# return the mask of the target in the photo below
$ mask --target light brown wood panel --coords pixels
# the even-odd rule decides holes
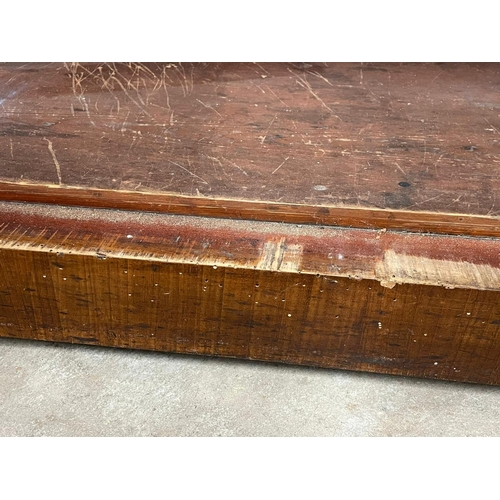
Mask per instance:
[[[54,265],[55,256],[47,252],[3,250],[0,268],[2,287],[0,295],[0,332],[2,336],[196,354],[234,357],[452,380],[499,384],[500,346],[498,331],[500,316],[498,292],[470,290],[448,290],[442,287],[419,285],[402,285],[390,290],[371,280],[358,281],[269,271],[151,262],[129,258],[99,259],[93,256],[73,254],[60,260],[61,268]]]

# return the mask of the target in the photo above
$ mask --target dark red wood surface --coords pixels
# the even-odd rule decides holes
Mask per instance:
[[[411,218],[422,221],[422,230],[429,230],[426,213],[488,217],[473,224],[479,229],[484,221],[493,234],[500,234],[497,221],[500,154],[500,64],[416,64],[334,63],[131,64],[4,64],[0,66],[0,178],[29,194],[47,185],[113,190],[117,206],[126,203],[130,191],[161,195],[164,207],[172,196],[187,195],[197,200],[186,213],[199,213],[196,207],[208,199],[255,203],[254,218],[270,219],[270,204],[287,207],[279,217],[296,221],[295,212],[324,207],[334,216],[318,222],[337,224],[335,211],[341,207],[395,211],[391,228],[399,224],[398,211],[418,213]],[[352,225],[360,225],[367,212],[361,212]],[[232,207],[225,216],[239,217]],[[40,201],[50,202],[50,198],[40,195]],[[475,233],[458,227],[457,232]]]

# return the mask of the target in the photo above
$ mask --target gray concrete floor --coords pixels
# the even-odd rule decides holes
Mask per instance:
[[[500,388],[329,370],[242,361],[17,340],[0,339],[0,436],[496,436],[500,435]]]

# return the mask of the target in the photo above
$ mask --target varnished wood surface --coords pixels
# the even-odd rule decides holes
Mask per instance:
[[[0,66],[0,177],[3,181],[0,198],[13,199],[9,185],[17,184],[16,199],[60,203],[66,198],[97,206],[93,193],[98,188],[114,193],[102,205],[142,209],[149,204],[129,195],[131,191],[153,195],[159,208],[177,213],[276,220],[442,232],[446,226],[454,233],[500,236],[496,195],[499,186],[500,142],[500,66],[496,64],[149,64],[5,64]],[[49,196],[45,190],[49,185],[80,188],[72,195],[53,189]],[[196,200],[191,203],[181,204],[179,196]],[[238,203],[244,204],[239,214]]]
[[[448,287],[426,284],[416,276],[416,262],[438,261],[437,276],[466,269],[479,273],[496,266],[500,247],[498,239],[464,238],[314,227],[297,228],[290,225],[171,216],[85,209],[1,204],[2,225],[0,229],[0,336],[254,359],[500,385],[499,291]],[[385,248],[392,252],[406,251],[407,265],[397,279],[402,284],[384,283],[374,270],[384,261]],[[470,251],[471,267],[460,267],[460,255],[465,258]],[[360,273],[348,278],[344,270]],[[367,278],[370,265],[373,271],[372,279]]]
[[[500,385],[499,360],[500,229],[496,196],[500,155],[500,73],[498,64],[8,64],[0,65],[0,336],[259,359]]]

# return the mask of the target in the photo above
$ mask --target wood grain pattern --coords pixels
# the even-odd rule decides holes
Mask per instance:
[[[500,64],[135,64],[0,64],[0,336],[246,358],[500,385],[500,224],[496,196],[499,187],[500,139]]]
[[[242,221],[119,211],[5,203],[0,203],[0,249],[12,249],[49,252],[63,255],[75,253],[101,258],[112,257],[175,263],[267,270],[358,279],[373,279],[388,287],[394,287],[396,283],[411,283],[469,289],[500,290],[500,240],[491,238],[469,238],[368,230]]]
[[[210,219],[154,214],[2,203],[0,207],[0,336],[254,359],[500,385],[500,304],[498,297],[500,286],[500,240],[308,226]],[[485,284],[496,283],[493,289],[484,289],[478,281],[475,286],[465,272],[475,275],[485,272]],[[447,282],[445,276],[464,279],[463,284]],[[390,261],[398,257],[406,262]],[[401,274],[389,274],[398,268]]]
[[[496,64],[135,64],[73,64],[0,64],[0,177],[4,182],[0,195],[12,200],[8,185],[18,184],[18,199],[40,195],[39,201],[52,202],[44,190],[47,185],[82,188],[66,198],[96,205],[93,193],[100,188],[114,193],[112,200],[119,209],[134,200],[141,209],[149,203],[130,196],[130,192],[149,193],[152,203],[178,213],[221,216],[221,200],[228,200],[224,217],[239,217],[236,203],[245,205],[240,215],[257,219],[441,232],[448,226],[453,234],[499,235],[496,193],[500,185],[497,166],[500,161],[500,66]],[[63,201],[52,190],[55,204]],[[195,200],[183,205],[181,197]]]
[[[39,203],[50,203],[55,205],[121,209],[209,217],[220,217],[238,220],[249,220],[303,224],[318,224],[344,227],[384,229],[454,235],[485,236],[500,237],[500,218],[489,216],[464,215],[449,213],[420,212],[352,207],[333,207],[293,204],[276,203],[179,195],[168,195],[120,190],[86,189],[68,188],[60,186],[5,182],[0,182],[0,200]]]

